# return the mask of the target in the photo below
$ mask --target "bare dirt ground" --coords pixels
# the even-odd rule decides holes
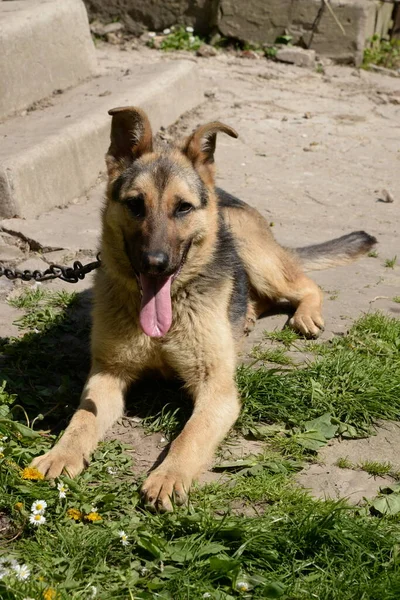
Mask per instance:
[[[165,54],[145,48],[125,53],[115,47],[104,45],[97,50],[104,72],[111,68],[132,69],[139,63],[187,58],[197,62],[204,85],[205,95],[197,109],[183,116],[165,135],[184,136],[200,123],[219,119],[237,129],[240,138],[235,141],[220,134],[217,144],[218,184],[259,209],[273,225],[275,236],[282,244],[293,247],[321,242],[354,230],[364,229],[378,239],[377,257],[366,257],[351,265],[316,273],[312,276],[326,292],[324,314],[327,325],[322,340],[345,332],[354,319],[371,310],[382,310],[393,316],[400,316],[400,305],[392,300],[400,294],[400,144],[400,79],[347,67],[328,65],[318,72],[260,59],[251,60],[224,53],[203,60],[184,53]],[[360,471],[339,469],[333,465],[339,456],[348,456],[353,463],[370,458],[376,461],[392,460],[397,466],[400,453],[400,428],[395,424],[383,424],[375,438],[333,443],[320,453],[321,464],[314,465],[299,478],[301,484],[312,489],[317,496],[347,497],[356,502],[366,496],[374,496],[382,482]],[[35,259],[35,265],[40,268],[48,262],[95,255],[97,237],[100,229],[99,214],[104,184],[100,183],[86,198],[78,199],[75,205],[24,224],[33,232],[27,237],[43,250],[39,255],[22,248],[26,258]],[[124,420],[108,434],[131,445],[137,471],[144,472],[153,464],[166,444],[160,434],[145,436],[139,422]],[[19,332],[11,322],[20,313],[5,303],[6,296],[14,290],[11,283],[0,280],[0,336],[15,335]],[[247,342],[246,351],[262,339],[262,331],[284,327],[288,316],[280,314],[260,320]],[[239,456],[261,451],[261,446],[245,440],[223,448],[223,453]],[[90,277],[77,286],[80,291],[90,286]],[[387,189],[394,199],[393,203],[383,202]],[[217,475],[208,471],[202,480],[210,481]],[[397,256],[397,262],[392,269],[384,264]],[[100,90],[109,93],[111,109],[113,105],[113,90]],[[47,285],[52,288],[64,286],[59,282]]]

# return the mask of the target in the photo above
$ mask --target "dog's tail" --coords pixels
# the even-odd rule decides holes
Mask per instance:
[[[299,256],[305,271],[309,271],[320,270],[346,264],[356,259],[360,256],[367,253],[377,242],[376,238],[363,231],[357,231],[323,243],[295,249],[296,254]]]

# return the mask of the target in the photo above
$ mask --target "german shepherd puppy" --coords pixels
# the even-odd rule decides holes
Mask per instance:
[[[286,298],[295,308],[290,325],[305,335],[316,336],[324,326],[321,312],[322,294],[318,286],[304,274],[303,267],[318,269],[347,262],[368,251],[376,240],[364,232],[355,232],[330,242],[293,251],[285,249],[274,240],[267,222],[255,209],[216,187],[214,181],[214,153],[218,131],[237,138],[236,130],[219,122],[204,124],[178,146],[155,148],[149,119],[140,108],[124,107],[108,111],[112,117],[111,142],[106,158],[108,181],[101,246],[102,267],[97,273],[95,283],[92,340],[92,366],[79,407],[62,438],[51,451],[35,459],[32,464],[48,478],[55,478],[65,471],[73,478],[87,465],[91,454],[106,431],[123,413],[125,392],[145,371],[156,370],[167,376],[178,375],[193,398],[193,413],[180,435],[174,440],[164,461],[150,473],[142,488],[145,501],[160,511],[172,510],[172,502],[183,504],[192,481],[212,458],[214,451],[239,416],[240,402],[234,378],[238,345],[245,329],[273,302]]]

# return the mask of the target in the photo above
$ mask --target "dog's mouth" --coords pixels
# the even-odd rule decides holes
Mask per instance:
[[[150,337],[155,338],[163,337],[169,330],[172,324],[172,313],[171,286],[173,282],[179,275],[185,262],[190,247],[190,243],[184,252],[178,269],[173,273],[169,275],[154,276],[141,273],[138,278],[142,294],[139,321],[143,332]]]

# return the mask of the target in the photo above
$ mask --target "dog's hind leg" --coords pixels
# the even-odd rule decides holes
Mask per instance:
[[[322,305],[323,295],[317,284],[304,274],[296,259],[290,253],[279,247],[277,252],[268,256],[258,254],[252,258],[248,273],[253,292],[258,298],[256,305],[256,313],[259,317],[271,303],[287,299],[295,309],[294,314],[289,323],[294,329],[308,336],[318,336],[324,325],[322,314]]]
[[[317,336],[323,327],[323,321],[321,313],[322,303],[322,293],[318,286],[308,277],[304,273],[299,259],[293,252],[285,249],[277,243],[273,237],[268,224],[259,212],[245,204],[245,208],[224,208],[224,216],[234,235],[237,245],[238,252],[245,266],[250,284],[252,301],[249,306],[249,315],[251,315],[252,303],[257,316],[263,313],[271,301],[275,302],[285,299],[289,301],[295,309],[295,313],[290,322],[295,329],[306,335]]]
[[[124,393],[126,389],[126,383],[119,378],[94,368],[89,377],[82,394],[80,405],[64,434],[56,445],[47,453],[34,459],[32,465],[48,478],[53,479],[64,473],[71,477],[78,475],[89,462],[91,454],[106,431],[123,413]]]

